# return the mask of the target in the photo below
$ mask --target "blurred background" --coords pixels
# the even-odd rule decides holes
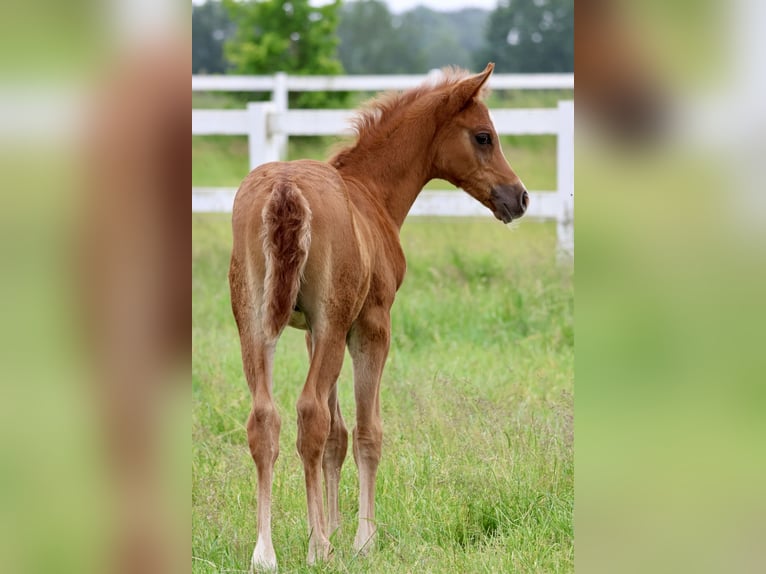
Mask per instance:
[[[447,66],[456,66],[479,71],[490,61],[495,62],[497,73],[526,72],[573,72],[573,2],[566,0],[504,2],[460,0],[437,2],[366,0],[343,2],[288,2],[292,9],[272,9],[254,4],[242,6],[239,2],[195,0],[193,4],[193,74],[240,73],[270,73],[277,69],[289,72],[309,74],[341,73],[352,74],[416,74]],[[244,56],[245,46],[259,43],[259,36],[251,33],[252,22],[259,22],[265,35],[271,34],[290,43],[289,55],[275,50],[270,53],[266,50]],[[320,14],[335,30],[335,34],[301,35],[299,31],[320,20],[311,14]],[[295,22],[304,13],[308,23]],[[315,12],[311,7],[323,8]]]
[[[759,453],[764,435],[764,355],[760,350],[766,285],[764,228],[764,95],[764,3],[753,1],[578,1],[576,17],[576,244],[576,510],[577,569],[589,572],[756,572],[764,560],[755,517],[763,514],[766,502],[763,489],[764,459]]]

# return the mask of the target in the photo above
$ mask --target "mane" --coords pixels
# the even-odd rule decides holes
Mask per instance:
[[[379,95],[362,104],[361,108],[352,120],[352,126],[356,134],[356,141],[349,145],[342,145],[336,149],[329,161],[336,168],[342,166],[349,153],[365,142],[377,140],[386,136],[392,126],[396,124],[401,116],[401,112],[406,109],[414,102],[428,95],[443,91],[447,88],[455,85],[470,75],[468,71],[455,67],[445,67],[435,79],[428,79],[421,85],[403,92],[390,91]],[[481,92],[480,97],[484,97],[486,92],[486,87]]]

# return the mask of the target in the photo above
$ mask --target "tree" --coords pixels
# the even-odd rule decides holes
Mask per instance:
[[[228,66],[223,54],[223,48],[224,40],[234,34],[234,26],[219,1],[209,1],[203,4],[192,6],[192,74],[203,73],[211,74],[218,73],[225,73]]]
[[[338,34],[340,41],[339,54],[344,67],[350,74],[388,74],[424,72],[428,69],[420,50],[407,40],[416,32],[409,27],[406,19],[394,21],[385,3],[379,0],[362,0],[348,3],[342,8]]]
[[[495,61],[496,71],[513,73],[572,72],[574,65],[574,0],[500,0],[499,5],[489,18],[485,48],[478,52],[477,67],[485,65],[487,61]]]
[[[464,67],[470,67],[470,55],[460,44],[457,32],[457,27],[449,18],[446,13],[435,11],[423,6],[419,6],[401,15],[402,29],[407,35],[407,43],[415,50],[421,52],[425,67],[425,71],[450,65]],[[423,30],[428,30],[428,34],[423,34]]]
[[[444,13],[445,18],[449,20],[455,32],[455,36],[464,52],[467,59],[465,66],[470,68],[474,65],[473,58],[477,51],[483,48],[486,28],[489,19],[490,11],[476,8],[465,8],[458,11]],[[478,66],[475,71],[483,70],[486,63]]]
[[[271,74],[280,70],[295,74],[334,75],[343,73],[343,68],[336,54],[338,41],[336,35],[341,0],[319,7],[310,6],[309,0],[278,0],[246,1],[224,0],[224,4],[230,16],[237,26],[236,34],[225,43],[225,53],[235,72],[243,74]],[[291,94],[291,107],[325,107],[329,104],[344,99],[345,94],[321,93]]]
[[[445,13],[420,6],[398,15],[392,15],[385,3],[380,0],[361,0],[347,3],[342,8],[338,32],[340,39],[339,54],[346,71],[353,74],[421,73],[449,65],[471,68],[473,61],[472,55],[476,48],[483,45],[484,24],[489,13],[483,10],[471,9]]]

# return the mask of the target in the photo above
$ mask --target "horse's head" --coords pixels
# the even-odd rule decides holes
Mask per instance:
[[[438,112],[441,122],[435,137],[435,152],[432,176],[445,179],[464,190],[492,211],[496,218],[506,223],[519,218],[525,213],[529,203],[529,196],[525,187],[504,156],[499,139],[486,106],[481,100],[481,93],[495,65],[490,62],[483,72],[463,79],[446,87],[446,91],[442,96],[442,106]]]

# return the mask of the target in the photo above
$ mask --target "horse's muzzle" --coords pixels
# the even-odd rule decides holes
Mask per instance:
[[[508,223],[523,216],[527,209],[529,204],[529,195],[525,187],[520,183],[510,185],[502,185],[492,188],[490,195],[490,201],[495,217],[504,223]]]

